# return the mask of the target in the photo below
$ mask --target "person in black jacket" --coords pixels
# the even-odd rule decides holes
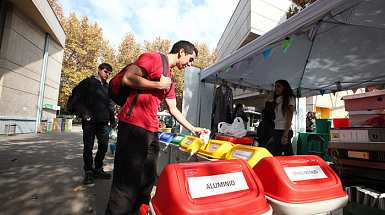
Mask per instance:
[[[84,146],[83,151],[83,155],[85,175],[83,184],[89,184],[93,183],[93,178],[109,179],[112,174],[105,173],[103,169],[103,161],[108,148],[109,134],[109,127],[108,122],[110,121],[112,126],[115,122],[114,109],[114,104],[108,94],[108,84],[106,80],[108,79],[112,71],[112,66],[106,63],[101,63],[98,68],[98,75],[87,78],[80,82],[74,98],[74,106],[77,113],[82,119],[83,139]],[[94,159],[95,163],[93,169],[93,157],[92,153],[95,137],[96,136],[98,140],[98,150]]]
[[[274,135],[274,124],[273,113],[270,108],[266,108],[262,110],[262,120],[259,124],[258,128],[257,129],[257,135],[258,139],[259,147],[266,147],[267,143],[268,145],[269,140],[272,141],[271,137],[275,136]]]
[[[234,111],[233,117],[232,119],[232,123],[236,117],[241,117],[244,122],[247,123],[248,121],[248,119],[246,115],[243,110],[244,105],[240,103],[238,103],[235,108]]]

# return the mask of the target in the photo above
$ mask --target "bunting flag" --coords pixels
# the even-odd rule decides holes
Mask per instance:
[[[333,96],[337,95],[336,94],[336,91],[334,90],[332,90]]]
[[[245,90],[248,88],[244,86],[241,88],[243,89],[243,93],[245,93]]]
[[[321,23],[315,26],[311,29],[307,31],[308,37],[310,41],[313,41],[317,32],[319,27],[321,26],[322,22]]]
[[[343,11],[339,14],[342,19],[347,23],[350,24],[350,22],[356,11],[358,7],[362,2],[362,1],[357,4],[351,7],[350,7]]]
[[[227,73],[231,67],[232,66],[228,66],[226,69],[226,72],[224,73]]]
[[[298,87],[297,90],[297,97],[300,98],[301,97],[301,93],[302,87]]]
[[[263,52],[264,57],[264,61],[266,61],[266,60],[269,56],[273,48],[271,48]]]
[[[368,92],[375,91],[373,90],[377,87],[374,85],[370,86],[365,87],[370,91]]]
[[[326,90],[319,90],[322,97],[324,95],[325,91]]]
[[[236,71],[237,73],[241,64],[241,62],[240,60],[237,64],[236,62]]]
[[[222,83],[222,79],[223,78],[219,77],[219,82],[220,86]]]
[[[282,46],[284,50],[284,55],[291,44],[293,40],[293,38],[291,38],[291,39],[286,41],[282,43]]]
[[[216,82],[214,83],[218,83],[218,74],[216,74]]]
[[[249,68],[250,64],[254,61],[254,57],[250,57],[249,59],[248,57],[248,65],[247,70]]]
[[[335,82],[335,83],[337,87],[337,91],[342,91],[342,87],[340,82],[338,81]]]
[[[267,90],[267,95],[270,96],[270,90]]]
[[[352,88],[353,93],[355,94],[357,92],[358,88]]]

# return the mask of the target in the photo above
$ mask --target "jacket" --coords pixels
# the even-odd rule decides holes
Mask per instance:
[[[108,94],[108,82],[102,84],[96,76],[92,76],[81,81],[77,90],[74,96],[74,104],[75,110],[85,123],[87,118],[91,118],[90,123],[102,122],[115,121],[114,110],[114,103],[110,98]]]
[[[223,122],[232,123],[233,103],[233,95],[232,90],[229,86],[225,85],[222,85],[217,88],[213,104],[212,110],[212,114],[214,114],[213,124],[218,124],[219,122]],[[221,93],[223,88],[225,88],[225,94]]]

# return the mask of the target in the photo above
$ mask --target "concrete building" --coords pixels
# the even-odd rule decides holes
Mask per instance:
[[[10,125],[16,125],[16,130],[16,133],[23,133],[36,132],[39,124],[42,119],[55,118],[58,107],[57,105],[59,92],[62,62],[64,52],[65,40],[65,32],[49,3],[47,0],[1,0],[0,35],[0,134],[3,134],[11,128],[15,127]]]

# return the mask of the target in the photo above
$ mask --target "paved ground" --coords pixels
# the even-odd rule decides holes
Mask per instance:
[[[108,180],[102,179],[95,179],[93,184],[85,187],[82,183],[84,176],[82,154],[82,131],[80,126],[74,126],[72,132],[68,133],[44,134],[19,134],[14,136],[4,137],[0,138],[0,214],[20,214],[24,215],[35,214],[49,215],[54,214],[72,215],[73,214],[104,214],[105,209],[108,199],[112,178]],[[106,155],[104,170],[112,174],[114,156],[108,151]],[[84,190],[73,191],[79,186],[84,187]],[[92,207],[92,212],[87,211],[88,207]],[[97,144],[95,144],[94,151],[96,152]]]

